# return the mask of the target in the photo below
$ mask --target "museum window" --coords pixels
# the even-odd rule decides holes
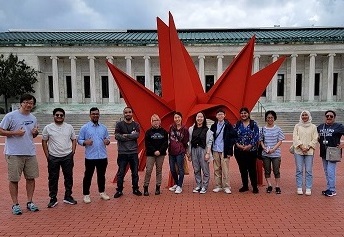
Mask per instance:
[[[161,78],[161,76],[154,76],[154,93],[159,96],[161,97],[162,95]]]
[[[302,94],[302,74],[296,74],[296,96],[301,96]]]
[[[205,91],[207,92],[213,87],[214,83],[214,75],[206,75],[205,78]]]
[[[85,98],[89,98],[91,97],[90,88],[90,76],[84,76],[84,94]]]
[[[48,80],[49,92],[49,98],[54,98],[53,82],[53,76],[48,76]]]
[[[102,85],[101,83],[102,89],[102,98],[109,98],[109,89],[108,76],[101,76],[101,81]]]
[[[71,76],[66,76],[66,84],[67,98],[72,98],[72,87]]]
[[[142,85],[145,86],[145,76],[136,76],[136,80]]]
[[[315,78],[314,91],[314,96],[319,96],[320,92],[320,73],[315,73],[315,77],[314,80]]]
[[[278,74],[277,77],[277,96],[284,96],[284,74]]]
[[[337,95],[338,81],[338,73],[333,73],[333,95],[335,96]]]

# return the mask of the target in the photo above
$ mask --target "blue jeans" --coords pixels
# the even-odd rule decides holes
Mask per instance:
[[[303,171],[305,168],[305,178],[306,184],[305,182],[306,189],[310,189],[312,188],[313,180],[312,167],[313,169],[313,160],[314,156],[312,155],[302,155],[294,153],[296,154],[294,154],[296,166],[296,182],[297,188],[302,188],[303,182]]]
[[[184,155],[186,154],[182,153],[184,154],[174,155],[169,155],[169,160],[170,170],[175,183],[177,186],[182,187],[183,183],[184,175]],[[177,165],[178,171],[177,173],[176,165]]]
[[[324,171],[327,183],[327,190],[329,190],[333,192],[337,191],[336,190],[335,186],[336,182],[336,162],[332,162],[328,161],[327,160],[323,158],[322,160],[323,164]]]

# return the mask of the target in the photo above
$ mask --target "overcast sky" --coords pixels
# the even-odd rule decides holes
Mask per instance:
[[[344,0],[0,0],[0,31],[6,31],[10,29],[43,29],[47,30],[66,29],[72,30],[81,29],[85,30],[102,29],[120,30],[131,29],[156,29],[156,17],[160,17],[167,24],[169,10],[174,17],[176,27],[181,29],[220,28],[236,28],[269,27],[276,25],[283,27],[335,26],[344,27]]]

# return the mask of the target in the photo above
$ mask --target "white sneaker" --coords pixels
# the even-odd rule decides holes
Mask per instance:
[[[303,191],[302,188],[297,188],[297,194],[299,195],[303,195]]]
[[[200,192],[201,188],[202,187],[196,187],[193,189],[193,193],[197,193]]]
[[[100,198],[104,200],[110,200],[110,198],[105,192],[101,192],[103,193],[100,193]]]
[[[207,189],[203,187],[200,191],[200,194],[205,194],[207,191]]]
[[[310,196],[311,194],[311,189],[306,189],[305,194],[305,195]]]
[[[176,191],[177,185],[175,185],[171,187],[170,186],[169,191]]]
[[[213,188],[213,192],[217,193],[221,191],[223,189],[219,187],[218,187],[214,189]]]
[[[87,204],[91,203],[90,195],[84,195],[83,201],[85,201],[83,202]]]
[[[227,194],[231,194],[232,193],[229,187],[228,187],[224,189],[224,192]]]
[[[175,192],[175,194],[179,194],[182,193],[182,188],[179,186],[177,186]]]

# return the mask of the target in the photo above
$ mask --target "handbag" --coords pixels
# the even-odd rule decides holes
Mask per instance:
[[[295,153],[294,149],[294,145],[291,145],[289,149],[289,151],[292,155],[293,154]]]
[[[337,147],[327,147],[326,150],[326,160],[332,162],[340,162],[341,160],[341,155],[342,157],[341,150],[341,149]]]
[[[259,160],[263,160],[262,151],[263,153],[263,148],[261,144],[261,142],[259,142],[257,149],[257,157]],[[263,136],[262,142],[264,143],[265,138],[264,140],[263,126],[261,131]]]

